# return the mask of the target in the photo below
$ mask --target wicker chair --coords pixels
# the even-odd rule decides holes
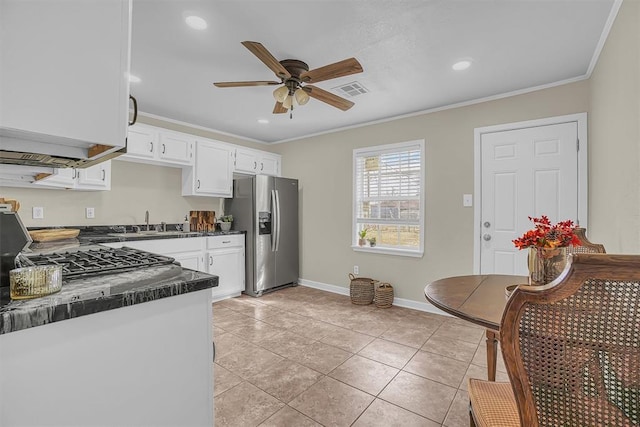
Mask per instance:
[[[590,242],[586,236],[586,228],[576,228],[575,233],[581,242],[581,246],[571,246],[567,247],[567,254],[576,253],[606,253],[604,245]]]
[[[503,356],[511,383],[500,383],[469,379],[469,389],[471,426],[523,426],[527,427],[548,426],[639,426],[640,420],[640,255],[573,254],[570,258],[570,268],[566,270],[558,283],[529,289],[518,288],[509,300],[502,318],[500,332]]]

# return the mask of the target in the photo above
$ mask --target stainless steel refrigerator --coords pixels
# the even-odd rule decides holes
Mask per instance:
[[[298,181],[294,179],[258,175],[234,179],[234,198],[225,200],[225,214],[233,214],[234,230],[246,230],[246,293],[253,296],[260,296],[264,292],[287,285],[297,284],[299,272],[298,213]]]

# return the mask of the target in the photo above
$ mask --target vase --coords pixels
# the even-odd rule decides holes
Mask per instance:
[[[564,269],[567,259],[566,247],[550,248],[530,247],[528,257],[529,280],[529,284],[538,286],[547,284],[556,279]]]

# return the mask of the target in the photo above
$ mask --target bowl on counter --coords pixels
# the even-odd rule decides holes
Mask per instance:
[[[60,291],[62,287],[62,266],[58,265],[38,265],[14,269],[9,272],[10,278],[10,297],[14,300],[30,299],[49,295]]]

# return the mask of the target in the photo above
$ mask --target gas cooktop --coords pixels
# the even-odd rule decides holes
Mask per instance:
[[[106,248],[100,248],[57,253],[53,253],[29,256],[20,256],[19,261],[22,267],[33,265],[62,265],[63,277],[68,279],[114,273],[140,268],[165,265],[174,263],[174,258],[126,247],[118,248]]]

